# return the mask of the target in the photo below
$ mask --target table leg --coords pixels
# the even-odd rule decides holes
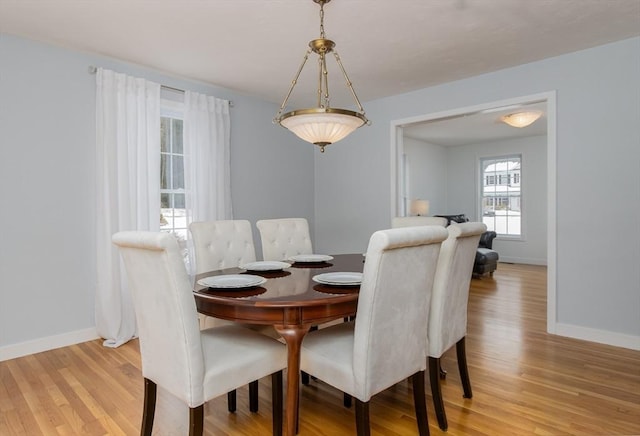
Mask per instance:
[[[296,325],[292,326],[274,325],[275,329],[284,339],[287,345],[287,374],[286,397],[286,430],[285,435],[289,436],[293,436],[297,434],[298,411],[299,401],[299,381],[301,344],[304,337],[310,328],[310,325]]]

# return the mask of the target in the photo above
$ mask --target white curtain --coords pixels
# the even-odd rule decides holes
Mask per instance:
[[[229,101],[193,92],[185,91],[184,129],[184,147],[186,206],[188,217],[188,222],[200,221],[232,219],[232,212],[230,178],[230,130]]]
[[[97,73],[96,129],[97,223],[97,281],[95,311],[97,333],[105,339],[104,346],[117,347],[136,336],[136,326],[132,302],[125,283],[125,272],[121,265],[119,254],[111,239],[113,234],[122,230],[159,230],[160,192],[160,84],[98,68]]]
[[[232,210],[230,180],[230,126],[229,101],[185,90],[183,143],[184,151],[186,206],[188,222],[232,219]],[[195,259],[192,241],[189,233],[187,244],[189,254],[187,268],[192,275],[195,271]]]

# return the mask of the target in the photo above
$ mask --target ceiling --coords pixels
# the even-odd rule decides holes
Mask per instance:
[[[325,6],[325,36],[333,40],[356,91],[362,102],[418,89],[640,35],[640,0],[333,0]],[[280,104],[301,62],[309,40],[319,37],[319,6],[309,0],[0,0],[0,31],[81,51],[115,58],[166,72],[174,76],[210,83]],[[316,62],[310,59],[292,97],[294,106],[315,106]],[[332,107],[355,108],[339,72],[329,69]]]
[[[405,137],[416,139],[440,146],[456,146],[523,137],[545,135],[547,131],[547,102],[538,102],[529,104],[515,105],[494,108],[472,113],[408,125],[403,127],[403,133]],[[541,117],[529,126],[521,128],[515,128],[504,123],[499,119],[504,115],[525,111],[539,111],[543,113]]]

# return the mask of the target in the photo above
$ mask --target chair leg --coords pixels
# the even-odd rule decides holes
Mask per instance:
[[[441,360],[439,359],[438,367],[439,369],[439,376],[441,380],[445,380],[447,375],[447,371],[443,369]]]
[[[232,390],[227,393],[228,411],[233,414],[236,410],[236,390]]]
[[[343,403],[344,407],[349,408],[352,406],[352,398],[350,394],[344,393],[343,396]]]
[[[203,436],[204,411],[204,403],[202,405],[189,409],[189,436]]]
[[[249,407],[251,412],[258,412],[258,382],[257,380],[249,383],[249,393],[250,407]]]
[[[272,374],[272,417],[273,425],[272,432],[274,436],[282,436],[283,418],[283,371],[282,370]]]
[[[446,431],[448,426],[446,415],[443,402],[439,374],[440,358],[436,358],[429,356],[429,374],[432,397],[434,403],[434,407],[439,426],[441,430]]]
[[[465,337],[462,337],[456,344],[457,361],[464,393],[464,398],[472,398],[472,390],[468,370],[466,358],[466,354]]]
[[[415,412],[420,436],[427,436],[430,434],[429,429],[426,403],[425,396],[425,371],[419,371],[412,376],[413,391]]]
[[[369,406],[369,402],[363,402],[356,398],[356,427],[358,436],[370,436]]]
[[[157,392],[157,387],[156,383],[144,377],[144,397],[143,414],[141,430],[141,436],[151,436],[153,426]]]

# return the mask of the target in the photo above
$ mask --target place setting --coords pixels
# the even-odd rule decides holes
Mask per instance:
[[[312,277],[312,280],[317,283],[313,289],[320,292],[336,294],[343,294],[352,293],[358,290],[362,280],[362,273],[358,272],[331,272],[316,275]]]
[[[286,277],[292,273],[284,270],[291,267],[291,263],[279,261],[257,261],[239,265],[239,268],[244,269],[249,273],[266,278],[275,278]]]
[[[214,292],[219,296],[244,297],[258,295],[266,292],[266,289],[261,287],[268,279],[257,275],[247,274],[226,274],[207,277],[201,279],[197,281],[198,284],[205,287],[204,291]]]
[[[300,254],[298,255],[292,256],[287,259],[288,261],[292,262],[293,266],[297,268],[325,268],[334,265],[329,262],[335,258],[329,255],[319,254]]]

